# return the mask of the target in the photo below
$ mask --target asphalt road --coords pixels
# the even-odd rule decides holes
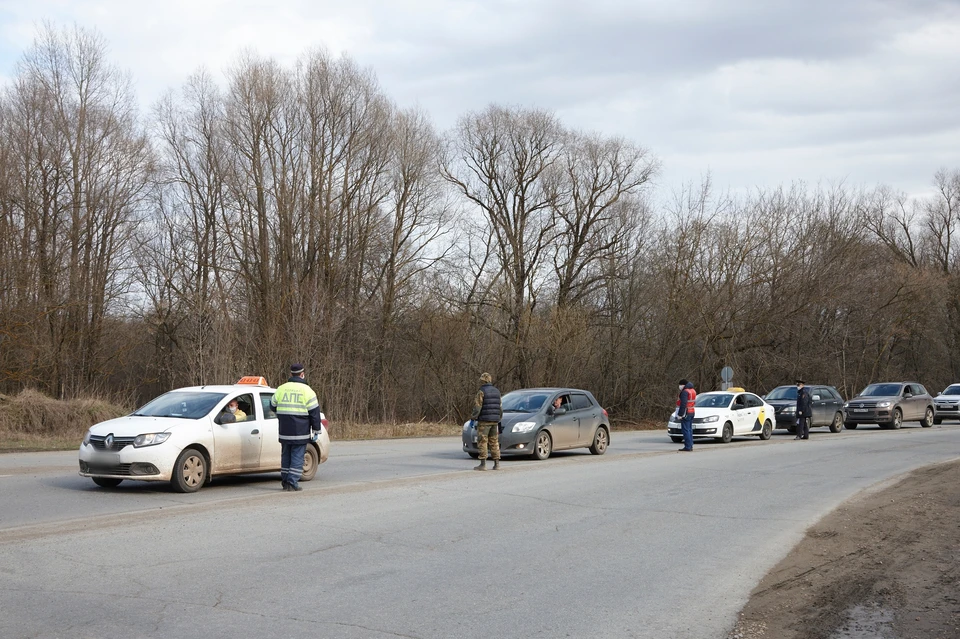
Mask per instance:
[[[663,432],[614,433],[608,454],[560,453],[546,462],[505,460],[503,472],[476,473],[454,438],[333,443],[330,459],[301,493],[281,493],[278,474],[218,480],[193,495],[175,494],[165,485],[131,482],[107,491],[76,475],[76,452],[0,455],[0,638],[322,637],[329,638],[582,637],[723,638],[756,582],[802,538],[804,530],[857,491],[879,486],[911,469],[960,457],[960,425],[947,425],[885,432],[869,427],[834,435],[817,428],[810,441],[798,442],[779,430],[769,442],[737,440],[732,444],[698,443],[693,454],[679,453]]]

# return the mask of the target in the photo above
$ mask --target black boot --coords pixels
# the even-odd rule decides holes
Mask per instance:
[[[492,470],[499,470],[500,468],[500,460],[495,458],[494,463]]]
[[[485,471],[486,469],[486,459],[482,459],[479,464],[475,468],[474,466],[474,470],[481,471]]]

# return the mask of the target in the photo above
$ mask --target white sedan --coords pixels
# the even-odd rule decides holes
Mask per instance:
[[[774,426],[775,409],[756,394],[745,391],[741,388],[733,388],[725,391],[713,391],[698,395],[695,401],[695,414],[693,422],[693,436],[699,438],[716,438],[727,444],[734,436],[757,436],[762,440],[770,440]],[[683,441],[679,422],[676,411],[671,415],[668,425],[668,432],[673,442],[678,443]]]
[[[180,388],[158,397],[130,415],[96,424],[87,431],[79,450],[80,476],[89,477],[100,487],[115,487],[126,479],[145,481],[169,481],[177,492],[195,492],[214,476],[250,473],[276,472],[280,470],[281,447],[278,438],[278,420],[269,403],[275,391],[261,377],[243,378],[238,384]],[[319,465],[328,459],[330,443],[325,416],[321,414],[323,426],[306,448],[302,481],[310,481],[315,475]],[[237,404],[235,414],[228,410],[234,399]]]

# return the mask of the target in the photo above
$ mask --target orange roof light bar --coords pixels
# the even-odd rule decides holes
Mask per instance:
[[[268,386],[266,379],[262,376],[244,376],[236,383],[239,385],[247,385]]]

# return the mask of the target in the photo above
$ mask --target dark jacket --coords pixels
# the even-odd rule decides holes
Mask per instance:
[[[796,412],[798,416],[808,417],[812,417],[812,400],[809,389],[805,387],[798,389]]]
[[[680,392],[678,400],[679,402],[677,410],[677,417],[682,418],[687,414],[688,408],[688,402],[691,397],[691,392],[694,388],[693,382],[688,382]],[[695,409],[691,408],[689,412],[692,416],[695,412]]]
[[[502,417],[502,408],[500,391],[494,386],[488,383],[481,386],[477,396],[473,413],[473,418],[480,422],[496,423],[500,421]]]

